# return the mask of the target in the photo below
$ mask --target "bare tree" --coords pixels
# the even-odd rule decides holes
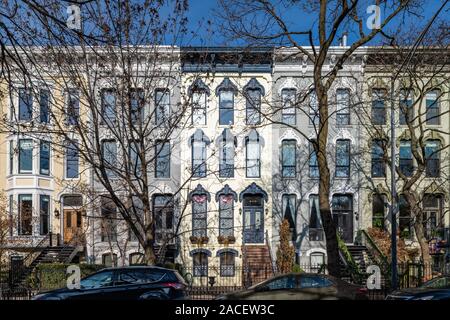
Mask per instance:
[[[264,45],[291,46],[298,50],[293,55],[305,56],[314,65],[313,82],[313,89],[317,97],[319,121],[315,127],[316,138],[310,140],[301,130],[295,129],[311,142],[317,155],[320,176],[319,185],[319,200],[320,212],[326,237],[328,269],[329,273],[336,276],[340,274],[338,244],[335,226],[333,222],[330,205],[330,189],[331,181],[329,163],[327,156],[328,143],[329,97],[329,91],[343,66],[351,56],[359,47],[363,46],[380,34],[386,35],[389,24],[395,17],[414,9],[417,1],[380,1],[376,3],[384,10],[379,25],[369,30],[364,30],[365,16],[368,3],[361,1],[326,1],[328,0],[301,2],[296,1],[234,0],[232,1],[221,1],[221,11],[220,15],[223,19],[222,27],[231,39],[243,39],[251,45]],[[329,70],[325,67],[329,59],[329,52],[332,45],[336,44],[338,37],[346,31],[350,31],[354,34],[355,40],[336,59]],[[288,11],[315,17],[313,23],[310,27],[300,28],[286,18],[284,14]],[[304,46],[303,42],[308,42],[310,47]],[[305,96],[298,100],[305,100]]]

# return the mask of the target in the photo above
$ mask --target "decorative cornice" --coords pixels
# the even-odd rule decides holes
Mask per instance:
[[[218,202],[221,195],[232,195],[234,200],[237,201],[237,193],[233,190],[230,188],[228,184],[226,184],[223,188],[216,193],[215,198],[216,202]]]
[[[194,91],[204,91],[209,97],[210,93],[210,90],[208,86],[199,78],[198,78],[189,86],[188,91],[189,96],[191,96]]]
[[[212,256],[211,251],[203,248],[199,248],[191,250],[189,254],[191,258],[195,254],[200,253],[204,253],[209,257],[211,257]]]
[[[260,84],[256,78],[251,78],[251,80],[245,85],[243,89],[244,91],[251,90],[260,90],[262,95],[264,96],[265,95],[265,91],[264,87]]]
[[[211,196],[209,192],[205,190],[203,186],[200,184],[198,184],[196,188],[194,190],[190,192],[188,197],[189,201],[192,201],[192,197],[198,195],[206,195],[207,197],[208,202],[212,201],[211,200]]]
[[[238,89],[236,85],[227,77],[225,77],[222,82],[218,85],[215,91],[216,96],[220,95],[220,91],[231,91],[235,96],[238,92]]]
[[[244,194],[245,195],[262,195],[266,203],[267,201],[268,203],[268,195],[266,191],[265,191],[254,182],[253,183],[243,190],[239,195],[239,201],[242,202]]]
[[[216,252],[216,256],[219,257],[221,254],[226,253],[230,253],[236,255],[234,256],[238,256],[238,254],[239,254],[237,250],[230,248],[224,248],[222,249],[221,249]]]

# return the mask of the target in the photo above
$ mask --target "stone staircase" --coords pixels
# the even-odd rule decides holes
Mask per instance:
[[[45,263],[70,263],[79,251],[79,248],[74,246],[65,246],[51,246],[45,247],[33,261],[28,265],[23,265],[21,270],[17,270],[12,280],[11,286],[12,288],[23,287],[27,278],[33,271],[37,265]]]
[[[272,262],[268,245],[244,245],[242,249],[243,255],[243,271],[242,278],[244,281],[245,286],[250,286],[257,283],[261,282],[269,278],[275,276],[272,267]]]

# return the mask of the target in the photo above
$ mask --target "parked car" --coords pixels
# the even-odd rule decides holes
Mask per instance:
[[[450,275],[446,275],[437,277],[426,282],[422,285],[418,287],[414,288],[410,288],[396,291],[390,294],[386,298],[386,300],[450,300]]]
[[[358,286],[328,275],[311,273],[289,273],[274,277],[251,287],[249,289],[235,292],[220,296],[216,299],[221,300],[351,300],[368,300],[366,288]]]
[[[185,299],[187,286],[183,278],[175,270],[151,266],[136,266],[134,267],[107,268],[88,276],[80,281],[80,289],[73,289],[63,288],[47,292],[41,293],[33,297],[33,300],[154,300]]]

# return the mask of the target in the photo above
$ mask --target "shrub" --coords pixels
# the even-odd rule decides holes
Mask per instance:
[[[50,290],[65,287],[67,277],[66,273],[67,267],[72,264],[52,263],[50,264],[40,264],[36,266],[32,273],[27,280],[27,285],[31,288],[37,290]],[[81,279],[104,268],[106,266],[101,265],[85,264],[79,264],[81,275]]]

